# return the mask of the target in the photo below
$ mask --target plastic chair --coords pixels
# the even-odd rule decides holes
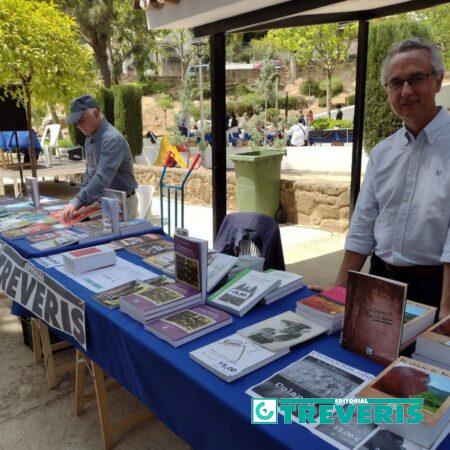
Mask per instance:
[[[214,249],[222,253],[228,254],[236,256],[249,254],[265,258],[264,271],[270,268],[280,270],[285,270],[285,266],[279,227],[276,221],[272,218],[263,214],[254,212],[239,212],[237,213],[231,213],[226,216],[220,228],[214,243]]]
[[[150,220],[151,214],[151,207],[154,190],[154,187],[151,185],[141,185],[136,189],[136,193],[138,200],[138,210],[137,217],[143,219]]]
[[[58,139],[61,127],[61,124],[52,124],[45,126],[42,137],[40,143],[43,150],[43,157],[45,161],[45,165],[48,167],[53,165],[53,158],[52,151],[55,150],[55,154],[59,159],[61,165],[62,163],[61,154],[58,145]],[[48,143],[45,142],[48,138]]]

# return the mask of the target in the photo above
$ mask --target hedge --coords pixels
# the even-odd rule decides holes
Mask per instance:
[[[153,79],[148,79],[144,81],[136,84],[136,85],[141,87],[142,91],[142,95],[147,96],[160,93],[165,93],[170,90],[173,86],[173,84]]]
[[[364,135],[363,142],[366,152],[370,152],[373,147],[379,142],[393,133],[401,127],[401,120],[392,112],[385,89],[381,84],[381,67],[384,60],[392,43],[414,36],[431,39],[431,34],[429,29],[425,24],[417,22],[411,19],[397,18],[390,19],[371,25],[369,33],[369,38],[367,68],[366,95],[364,126]]]
[[[142,154],[143,140],[142,107],[142,89],[138,86],[134,84],[124,84],[113,87],[114,97],[114,110],[115,126],[124,136],[128,142],[133,156]]]
[[[308,96],[310,95],[319,98],[326,97],[327,91],[327,80],[307,80],[302,83],[300,87],[300,91],[302,95]],[[332,87],[332,96],[335,96],[343,92],[343,81],[336,77],[332,77],[331,83]]]
[[[112,89],[104,88],[106,87],[101,87],[98,93],[97,97],[100,108],[104,116],[108,122],[114,125],[114,94]]]

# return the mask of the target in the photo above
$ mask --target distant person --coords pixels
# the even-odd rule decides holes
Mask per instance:
[[[186,115],[182,112],[181,111],[180,116],[179,124],[178,128],[182,136],[188,137],[188,123]]]
[[[303,113],[303,110],[300,110],[300,114],[299,116],[298,123],[300,123],[305,126],[306,126],[306,119]]]
[[[228,124],[228,132],[231,134],[238,133],[239,131],[239,124],[235,113],[233,112],[231,112],[231,113]]]
[[[76,195],[66,206],[64,210],[64,217],[65,221],[73,219],[80,214],[80,208],[91,205],[102,197],[106,188],[127,192],[127,202],[128,214],[130,218],[135,218],[137,213],[138,201],[135,191],[138,185],[134,176],[133,161],[129,145],[122,134],[103,117],[98,104],[91,95],[83,95],[71,101],[69,114],[66,120],[68,124],[74,123],[79,130],[86,136],[85,144],[86,164],[86,169],[80,191]]]
[[[291,137],[288,145],[291,146],[297,147],[301,146],[305,146],[307,141],[307,127],[299,122],[298,123],[293,125],[289,130],[288,132]]]
[[[152,144],[156,144],[157,142],[157,136],[150,130],[148,130],[146,134],[146,137],[150,139],[150,141]]]
[[[311,126],[313,121],[314,121],[314,118],[312,110],[309,110],[306,117],[306,122],[309,127]]]
[[[343,113],[341,109],[341,105],[339,103],[337,106],[336,120],[342,120],[343,118]]]

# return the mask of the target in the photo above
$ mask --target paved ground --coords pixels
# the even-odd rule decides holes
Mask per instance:
[[[67,375],[55,389],[48,389],[43,365],[34,366],[32,351],[23,345],[21,328],[18,320],[9,313],[9,300],[0,300],[0,385],[0,450],[53,449],[97,449],[102,447],[95,404],[90,404],[86,409],[85,414],[80,417],[75,417],[74,380],[73,375]],[[287,270],[302,274],[307,283],[321,284],[332,283],[341,258],[344,239],[344,235],[290,225],[280,227]],[[153,419],[123,434],[119,439],[117,449],[142,449],[175,450],[189,448],[186,444],[157,419]],[[211,239],[212,212],[210,208],[186,206],[186,224],[193,236]],[[113,415],[135,410],[138,406],[133,397],[122,390],[111,394]],[[74,189],[66,184],[45,186],[41,191],[64,198],[71,198]],[[67,350],[58,353],[56,357],[58,361],[66,361],[74,358],[73,351]],[[159,199],[154,199],[152,210],[156,219],[159,214]]]

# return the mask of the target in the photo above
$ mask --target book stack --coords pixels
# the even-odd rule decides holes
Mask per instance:
[[[98,219],[95,219],[76,224],[71,228],[80,233],[79,238],[79,244],[87,244],[98,241],[100,239],[108,237],[108,238],[113,239],[119,235],[117,234],[113,234],[111,231],[104,228],[102,220]]]
[[[208,264],[207,287],[207,291],[210,292],[226,277],[228,273],[236,263],[238,259],[237,257],[217,252],[208,252]]]
[[[328,334],[331,334],[342,329],[343,325],[345,308],[345,296],[339,295],[344,288],[337,289],[336,287],[329,290],[297,301],[296,312],[297,312],[328,328]],[[337,291],[338,295],[334,295]]]
[[[164,239],[164,236],[159,234],[154,234],[146,234],[138,236],[131,237],[120,239],[115,241],[114,244],[121,248],[127,248],[127,247],[139,245]]]
[[[127,236],[131,234],[139,233],[143,233],[151,231],[154,227],[149,221],[142,219],[135,218],[137,219],[129,219],[125,221],[119,222],[119,228],[120,236]]]
[[[66,221],[64,219],[63,211],[59,211],[50,213],[49,216],[54,218],[59,222],[67,226],[71,226],[77,224],[82,221],[88,218],[92,220],[93,219],[98,218],[101,214],[101,209],[98,204],[94,204],[87,207],[83,207],[79,209],[79,214],[74,218],[72,220]]]
[[[412,356],[415,359],[450,371],[450,314],[417,337],[415,352]]]
[[[401,350],[407,347],[416,340],[418,335],[433,325],[437,310],[437,308],[408,300],[406,302],[403,320],[403,328],[401,342]]]
[[[28,237],[44,233],[64,230],[68,228],[59,223],[54,223],[52,224],[35,224],[24,227],[24,228],[7,231],[2,233],[4,237],[13,240],[23,238],[24,236]]]
[[[207,302],[212,305],[219,308],[241,317],[245,314],[252,308],[266,295],[273,289],[279,286],[280,280],[266,275],[268,274],[248,269],[246,269],[214,293],[208,297]]]
[[[263,271],[265,259],[261,257],[250,255],[240,255],[236,263],[228,273],[228,280],[232,279],[245,269],[250,269],[256,271],[262,272]]]
[[[63,254],[64,268],[74,274],[79,274],[114,265],[117,261],[116,253],[106,245],[100,245],[87,248],[70,251]]]
[[[143,259],[143,262],[154,268],[155,268],[172,277],[175,277],[175,251],[168,251],[152,256]]]
[[[399,423],[393,424],[385,423],[384,427],[388,430],[417,444],[429,449],[447,428],[450,421],[450,372],[440,368],[404,357],[397,359],[382,372],[366,387],[359,392],[356,396],[366,398],[385,398],[389,399],[422,398],[424,402],[421,412],[424,418],[423,422],[418,424]]]
[[[143,258],[148,258],[148,257],[174,250],[174,245],[172,242],[162,239],[157,240],[130,246],[126,248],[127,251],[137,255]]]
[[[289,352],[289,348],[275,352],[266,349],[247,338],[241,335],[236,333],[193,351],[189,353],[190,358],[226,382],[231,382],[247,374],[264,366],[286,354]]]
[[[175,347],[177,347],[191,341],[225,326],[232,322],[232,317],[225,312],[207,305],[198,305],[191,308],[181,310],[159,319],[145,323],[145,329]]]
[[[268,293],[261,302],[267,305],[302,288],[303,286],[303,276],[284,271],[269,269],[264,272],[269,277],[271,277],[279,281],[279,285]]]
[[[167,314],[172,313],[181,309],[202,303],[206,297],[206,274],[207,252],[207,241],[175,235],[174,241],[175,255],[175,266],[176,282],[159,286],[145,286],[141,289],[133,293],[120,298],[120,310],[138,321],[144,323]],[[155,245],[172,245],[169,241],[159,240],[138,246],[134,250],[148,254]]]

